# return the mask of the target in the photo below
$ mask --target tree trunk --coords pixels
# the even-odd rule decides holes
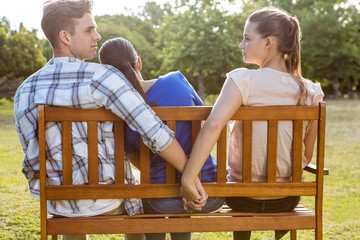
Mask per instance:
[[[339,99],[341,95],[339,89],[339,84],[340,86],[338,79],[336,79],[333,84],[335,99]]]

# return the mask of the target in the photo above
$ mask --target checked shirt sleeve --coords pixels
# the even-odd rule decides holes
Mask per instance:
[[[124,120],[132,130],[137,131],[141,136],[144,142],[152,151],[157,153],[163,151],[170,145],[174,138],[174,134],[155,114],[138,93],[131,85],[122,73],[113,68],[109,67],[97,80],[93,82],[91,90],[97,104],[111,110],[113,112]]]

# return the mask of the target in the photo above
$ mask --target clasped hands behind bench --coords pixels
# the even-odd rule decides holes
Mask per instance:
[[[152,214],[83,217],[79,218],[53,217],[47,213],[47,200],[138,198],[162,198],[179,197],[179,192],[180,185],[175,183],[175,169],[167,163],[166,172],[166,184],[150,184],[150,150],[142,143],[140,150],[140,161],[141,183],[137,185],[124,184],[124,121],[106,109],[77,109],[39,105],[39,114],[40,182],[41,185],[40,198],[41,239],[46,239],[48,235],[52,235],[54,239],[63,234],[112,234],[135,233],[188,232],[216,232],[258,230],[291,230],[291,239],[296,239],[296,230],[315,229],[315,239],[322,239],[323,176],[329,173],[324,168],[325,131],[326,109],[325,102],[317,106],[311,107],[290,106],[242,107],[233,115],[232,120],[242,120],[244,129],[243,144],[243,183],[226,183],[227,128],[223,129],[216,146],[217,158],[217,182],[203,184],[210,197],[217,197],[246,196],[251,197],[312,196],[314,201],[311,207],[314,211],[299,205],[293,212],[279,213],[246,213],[234,212],[225,206],[219,213]],[[114,123],[115,141],[115,184],[108,185],[98,184],[98,142],[89,139],[97,139],[97,122],[111,121]],[[62,127],[63,185],[59,186],[50,186],[46,184],[46,171],[45,130],[47,122],[60,122]],[[72,185],[72,152],[71,122],[83,121],[88,123],[88,165],[89,183],[85,185]],[[252,121],[268,121],[268,153],[267,178],[265,182],[257,183],[251,181],[251,163]],[[293,145],[292,182],[276,182],[277,128],[279,121],[293,121]],[[193,141],[210,112],[212,107],[196,107],[153,107],[154,111],[172,129],[176,132],[176,121],[192,121]],[[302,137],[303,121],[313,120],[318,122],[318,126],[315,165],[311,164],[304,169],[315,175],[309,180],[303,181],[302,158]]]

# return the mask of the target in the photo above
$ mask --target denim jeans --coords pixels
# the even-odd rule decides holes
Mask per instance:
[[[293,210],[297,205],[299,203],[300,197],[296,196],[288,197],[284,198],[267,200],[260,200],[244,197],[230,197],[226,198],[226,204],[232,209],[236,211],[243,212],[269,213],[282,212],[288,212]],[[249,240],[251,236],[251,231],[237,231],[233,233],[233,240]],[[288,231],[283,231],[275,231],[275,235],[284,235]],[[280,239],[281,238],[275,238]]]
[[[185,213],[190,211],[184,210],[183,203],[181,198],[163,198],[159,199],[142,199],[143,204],[144,208],[144,212],[149,214],[156,213]],[[220,209],[224,203],[225,198],[208,198],[205,207],[201,211],[191,210],[193,212],[212,212],[216,211]],[[191,240],[191,233],[183,232],[185,233],[170,233],[172,240]],[[166,240],[166,233],[146,233],[146,240]]]

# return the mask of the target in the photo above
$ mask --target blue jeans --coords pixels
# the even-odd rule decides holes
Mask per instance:
[[[185,213],[190,212],[183,209],[183,203],[181,198],[162,198],[158,199],[154,198],[152,199],[141,199],[144,207],[144,212],[149,214],[156,213]],[[208,198],[207,202],[204,208],[200,211],[192,210],[192,212],[212,212],[216,211],[220,209],[224,203],[225,199],[223,198]],[[191,233],[183,232],[181,233],[170,233],[172,240],[191,240]],[[166,240],[166,233],[146,233],[146,240]]]
[[[297,205],[300,199],[297,195],[293,197],[287,197],[278,199],[264,200],[260,200],[244,197],[226,197],[226,204],[232,209],[236,211],[243,212],[269,213],[282,212],[289,212],[293,210]],[[233,240],[249,240],[251,236],[251,231],[237,231],[233,233]],[[281,230],[275,230],[275,238],[279,239],[288,232]]]

